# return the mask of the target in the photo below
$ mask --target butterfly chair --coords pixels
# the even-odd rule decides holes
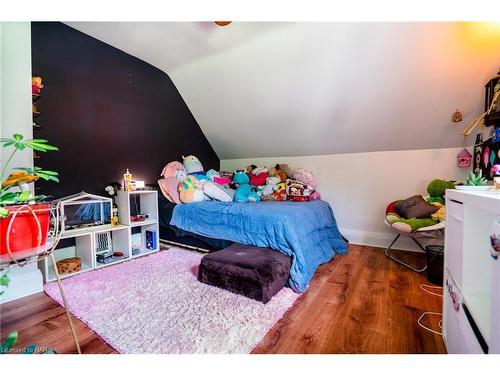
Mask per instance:
[[[420,268],[411,265],[406,263],[400,259],[389,253],[394,245],[401,236],[405,236],[411,238],[419,248],[426,252],[425,248],[419,240],[426,239],[437,239],[440,235],[444,235],[445,223],[444,221],[438,223],[430,226],[420,228],[417,230],[411,233],[399,230],[391,225],[384,217],[384,221],[386,225],[387,225],[397,233],[396,236],[387,248],[386,248],[384,253],[386,257],[416,272],[423,272],[427,269],[427,265]]]

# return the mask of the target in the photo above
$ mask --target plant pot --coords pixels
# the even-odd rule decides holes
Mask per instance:
[[[28,206],[17,205],[4,207],[11,212],[8,217],[0,219],[0,257],[8,256],[7,243],[7,232],[9,228],[9,224],[12,222],[9,235],[10,252],[14,258],[22,252],[26,250],[45,245],[47,240],[50,218],[50,204],[37,204]],[[39,221],[40,227],[38,225],[37,220]]]

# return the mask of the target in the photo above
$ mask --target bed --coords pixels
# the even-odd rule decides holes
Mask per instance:
[[[333,212],[329,204],[321,199],[310,202],[269,202],[247,203],[208,201],[168,206],[160,203],[160,219],[161,231],[160,236],[163,240],[167,234],[167,229],[180,238],[207,244],[213,248],[221,248],[233,242],[274,249],[289,255],[292,259],[292,266],[290,272],[289,286],[296,292],[304,292],[319,265],[330,260],[337,254],[347,254],[347,243],[338,230]],[[165,221],[170,216],[170,222]]]

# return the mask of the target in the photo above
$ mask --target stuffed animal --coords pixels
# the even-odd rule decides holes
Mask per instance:
[[[396,204],[400,201],[394,201],[387,207],[386,212],[386,216],[385,218],[388,224],[395,229],[407,233],[412,233],[416,231],[421,228],[434,225],[440,222],[432,218],[428,218],[418,219],[414,218],[410,219],[405,219],[398,215],[396,211]]]
[[[184,203],[189,203],[201,201],[205,199],[205,195],[203,191],[203,187],[201,183],[197,179],[195,176],[189,175],[178,185],[179,195],[180,201]]]
[[[177,161],[172,161],[166,165],[161,173],[161,175],[165,178],[174,177],[178,177],[179,181],[182,181],[184,176],[182,174],[178,176],[178,172],[181,171],[185,171],[184,165]]]
[[[246,168],[246,172],[249,174],[251,174],[253,170],[257,168],[257,166],[252,164],[252,165],[247,166]]]
[[[445,221],[446,208],[445,205],[442,204],[438,202],[436,202],[430,203],[440,209],[430,216],[432,217],[431,218],[440,222]]]
[[[247,173],[243,170],[236,170],[233,176],[233,182],[238,186],[235,192],[234,200],[237,202],[256,202],[261,200],[260,196],[249,183],[249,177]]]
[[[206,177],[213,181],[216,177],[220,177],[220,173],[214,170],[215,169],[211,169],[206,172]]]
[[[201,163],[197,157],[193,155],[190,155],[186,157],[182,156],[183,160],[183,164],[188,174],[197,173],[203,172],[203,167]]]
[[[266,179],[268,176],[268,169],[265,167],[260,167],[258,168],[254,168],[250,174],[249,175],[249,181],[250,185],[255,186],[262,186],[266,184]]]
[[[178,204],[182,203],[179,197],[179,193],[178,188],[179,182],[176,177],[169,177],[158,180],[158,184],[162,193],[170,202]]]
[[[205,195],[210,198],[214,200],[225,202],[232,202],[234,198],[234,190],[224,188],[224,187],[210,180],[203,181],[203,190]]]
[[[278,177],[267,177],[266,181],[266,185],[262,186],[259,187],[262,197],[264,197],[270,195],[274,192],[278,190],[278,185],[280,182],[280,178]]]
[[[429,193],[429,197],[427,200],[428,203],[438,202],[444,205],[445,201],[444,197],[446,189],[455,189],[455,182],[451,181],[448,181],[440,179],[433,179],[429,184],[427,188],[427,192]]]
[[[267,196],[263,196],[262,199],[264,201],[285,201],[287,200],[286,189],[286,183],[281,183],[280,181],[277,186],[277,190],[275,190],[272,194]]]
[[[41,89],[44,87],[42,83],[42,78],[40,77],[32,77],[32,94],[37,94],[37,95],[41,93]]]
[[[304,184],[309,186],[315,189],[316,187],[316,182],[314,177],[311,171],[309,171],[303,168],[298,168],[294,173],[292,178],[303,183]]]
[[[310,195],[315,191],[313,187],[307,185],[302,182],[297,180],[287,179],[286,182],[286,188],[287,200],[296,201],[310,201]]]

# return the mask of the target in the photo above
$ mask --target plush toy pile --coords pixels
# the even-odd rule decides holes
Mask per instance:
[[[244,169],[239,169],[233,172],[217,171],[211,169],[205,172],[202,164],[196,156],[190,155],[183,158],[183,162],[173,161],[167,164],[161,174],[163,178],[157,181],[165,197],[174,203],[188,203],[206,200],[214,200],[226,202],[292,201],[305,202],[316,199],[320,199],[320,195],[316,188],[316,182],[312,172],[300,167],[292,173],[287,164],[278,164],[270,168],[251,165]]]
[[[430,182],[427,188],[429,196],[426,200],[418,194],[405,200],[400,200],[390,203],[386,209],[386,215],[385,220],[390,226],[399,231],[407,233],[412,233],[422,228],[434,225],[445,220],[445,200],[444,198],[446,189],[451,189],[455,188],[455,182],[436,179]]]

